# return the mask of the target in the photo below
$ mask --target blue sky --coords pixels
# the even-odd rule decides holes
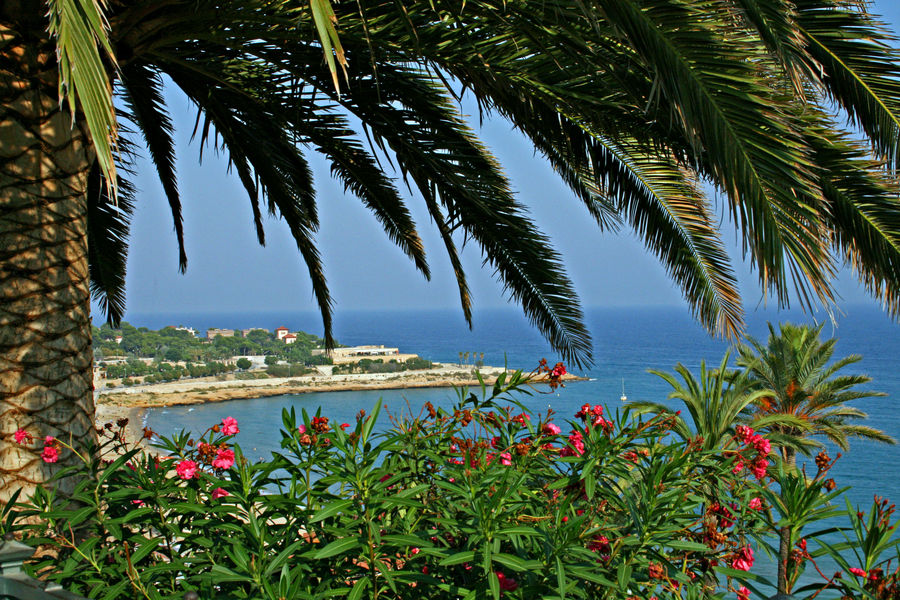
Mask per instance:
[[[176,244],[167,203],[152,168],[146,163],[138,164],[140,190],[132,230],[127,282],[129,313],[206,312],[316,310],[306,272],[284,223],[269,217],[265,223],[267,246],[262,249],[256,241],[249,202],[235,175],[226,173],[225,159],[208,148],[199,162],[199,143],[189,141],[195,115],[185,101],[173,93],[168,96],[176,127],[179,182],[184,206],[185,237],[189,263],[186,275],[178,274]],[[561,254],[584,306],[657,305],[685,305],[678,290],[669,282],[662,267],[626,229],[618,233],[601,233],[579,203],[525,139],[497,118],[482,124],[480,135],[500,160],[522,201]],[[458,306],[458,292],[443,246],[418,198],[409,201],[432,266],[432,280],[427,283],[403,254],[391,244],[372,215],[329,176],[327,164],[309,152],[317,183],[321,227],[317,237],[337,312],[368,308],[450,308]],[[481,252],[473,243],[462,252],[476,309],[506,305],[501,286],[481,264]],[[746,266],[738,265],[746,309],[751,310],[764,302],[754,276]],[[844,302],[872,302],[846,272],[837,285]],[[896,31],[900,28],[900,8],[896,0],[877,0],[872,10],[883,15]]]

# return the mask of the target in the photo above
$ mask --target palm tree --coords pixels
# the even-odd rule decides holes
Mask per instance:
[[[765,427],[772,442],[779,447],[783,461],[790,470],[796,469],[796,452],[808,454],[812,448],[822,447],[823,443],[809,436],[822,435],[845,451],[849,448],[849,437],[858,437],[893,444],[897,441],[878,429],[852,423],[867,416],[865,412],[846,404],[854,400],[886,395],[877,391],[855,389],[871,381],[866,375],[838,375],[839,371],[862,359],[854,354],[831,363],[837,338],[832,338],[822,343],[820,336],[824,323],[817,326],[781,324],[777,333],[770,322],[766,346],[751,337],[747,338],[748,344],[740,345],[738,364],[744,368],[749,378],[763,395],[757,402],[755,414],[760,418],[790,417],[798,422],[792,424],[775,421]],[[779,529],[779,558],[777,574],[778,593],[787,593],[789,583],[787,566],[792,545],[792,528],[786,524]]]
[[[702,440],[701,447],[706,450],[720,449],[728,445],[737,425],[748,421],[748,408],[763,395],[762,391],[752,389],[751,384],[742,372],[729,369],[730,352],[726,352],[719,366],[708,370],[705,361],[701,361],[699,379],[683,364],[677,364],[675,370],[682,380],[670,373],[658,370],[648,370],[671,385],[672,390],[667,397],[668,400],[680,400],[687,412],[690,422],[681,413],[664,404],[648,401],[629,401],[628,405],[637,413],[665,414],[673,418],[673,432],[685,441]],[[759,422],[753,422],[754,427],[759,427]]]
[[[114,323],[124,313],[124,273],[129,221],[134,201],[128,158],[144,147],[163,181],[180,248],[180,270],[186,267],[172,133],[163,80],[197,106],[197,137],[226,154],[250,200],[259,242],[264,242],[263,209],[286,221],[309,272],[330,345],[332,303],[314,236],[318,228],[314,186],[304,153],[318,151],[330,159],[333,174],[375,214],[387,234],[428,278],[429,268],[415,224],[384,164],[392,164],[422,199],[443,241],[457,278],[463,314],[471,319],[471,300],[456,246],[462,239],[476,242],[510,295],[567,361],[589,362],[591,345],[575,294],[553,249],[516,200],[500,166],[461,117],[455,100],[461,92],[474,94],[483,113],[508,119],[546,157],[603,230],[630,226],[664,265],[699,319],[712,331],[734,335],[743,327],[740,299],[713,205],[698,183],[710,182],[720,191],[763,287],[784,302],[793,283],[809,302],[830,302],[835,256],[848,257],[863,284],[896,315],[900,310],[900,210],[884,167],[896,168],[900,138],[900,70],[886,30],[857,3],[835,0],[686,2],[667,0],[450,1],[338,3],[335,32],[327,0],[115,0],[107,3],[58,0],[7,0],[0,5],[0,130],[2,134],[0,256],[0,491],[47,476],[36,453],[8,442],[16,426],[83,441],[92,437],[89,296],[92,292]],[[342,64],[339,87],[322,63]]]
[[[858,437],[895,445],[896,440],[878,429],[853,423],[867,417],[866,413],[847,403],[860,399],[885,396],[881,392],[857,388],[871,381],[866,375],[839,375],[844,368],[861,360],[860,355],[851,355],[832,362],[836,338],[820,341],[823,324],[817,326],[780,324],[778,333],[770,323],[766,346],[749,336],[746,344],[740,345],[738,362],[762,396],[756,403],[755,414],[759,417],[789,416],[800,423],[795,425],[773,422],[765,427],[771,440],[780,450],[782,458],[789,467],[796,467],[796,456],[798,451],[808,455],[813,448],[821,448],[824,444],[810,436],[823,436],[845,451],[849,449],[849,438]]]

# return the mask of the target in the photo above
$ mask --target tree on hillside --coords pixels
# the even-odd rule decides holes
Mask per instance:
[[[591,345],[577,300],[559,258],[519,204],[500,166],[459,114],[457,96],[472,93],[483,113],[507,119],[549,161],[602,230],[630,227],[661,261],[705,327],[731,336],[742,328],[742,305],[712,203],[699,183],[714,184],[764,289],[786,303],[792,284],[807,303],[832,300],[831,279],[840,259],[849,260],[865,287],[896,315],[900,309],[900,210],[888,173],[896,167],[900,134],[900,67],[886,31],[858,3],[846,1],[652,0],[410,2],[335,3],[339,39],[324,35],[326,60],[344,64],[338,81],[324,66],[314,15],[327,30],[327,0],[193,0],[68,3],[61,0],[6,0],[0,7],[0,55],[2,148],[0,234],[0,390],[0,490],[44,479],[50,472],[35,453],[10,443],[15,428],[87,441],[92,435],[89,296],[92,292],[113,322],[122,317],[128,226],[135,199],[130,158],[145,147],[171,206],[183,270],[186,266],[172,127],[163,89],[164,79],[196,105],[198,140],[223,152],[248,194],[259,241],[264,242],[263,210],[284,219],[307,266],[330,346],[332,302],[314,237],[318,227],[314,188],[305,152],[320,152],[331,162],[333,174],[373,212],[387,234],[427,278],[430,272],[418,231],[386,165],[391,163],[424,203],[455,269],[463,313],[471,320],[471,300],[457,245],[471,239],[530,319],[567,360],[589,361]],[[115,130],[114,105],[122,115]]]

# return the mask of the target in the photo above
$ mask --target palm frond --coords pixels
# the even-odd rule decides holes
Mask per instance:
[[[76,112],[82,112],[104,178],[114,197],[117,182],[114,152],[117,134],[115,110],[113,104],[111,84],[104,59],[115,67],[115,57],[109,41],[108,26],[103,10],[105,4],[104,0],[48,0],[49,32],[56,42],[59,73],[59,100],[67,99],[74,123]]]
[[[125,289],[129,228],[134,206],[135,190],[129,180],[122,178],[127,169],[118,169],[117,197],[113,198],[110,192],[113,187],[106,184],[98,161],[91,169],[88,179],[87,199],[88,213],[87,218],[88,256],[91,296],[105,315],[107,322],[117,327],[124,315],[126,306]]]
[[[179,253],[179,271],[184,272],[188,266],[184,242],[183,221],[175,167],[174,143],[172,138],[173,126],[165,105],[161,80],[158,73],[145,64],[134,61],[123,66],[121,84],[129,118],[133,120],[144,139],[170,207]]]

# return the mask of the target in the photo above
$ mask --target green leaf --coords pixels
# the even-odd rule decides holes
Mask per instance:
[[[329,518],[345,511],[354,505],[352,500],[339,500],[330,503],[315,513],[309,522],[315,523]]]
[[[345,537],[333,541],[318,551],[313,556],[314,559],[321,559],[328,558],[335,555],[340,554],[349,550],[360,547],[360,542],[358,538],[352,537]]]
[[[541,563],[536,560],[525,560],[517,556],[505,553],[496,553],[491,556],[493,561],[516,571],[523,572],[528,572],[541,569]]]
[[[353,587],[347,597],[347,600],[359,600],[370,582],[370,579],[367,577],[363,577],[358,580]]]
[[[135,565],[152,552],[161,544],[162,540],[160,539],[149,540],[140,538],[140,546],[137,551],[132,554],[131,559],[132,564]]]
[[[474,551],[465,551],[463,552],[455,553],[442,560],[439,564],[442,566],[450,566],[468,562],[473,562],[476,554]]]

